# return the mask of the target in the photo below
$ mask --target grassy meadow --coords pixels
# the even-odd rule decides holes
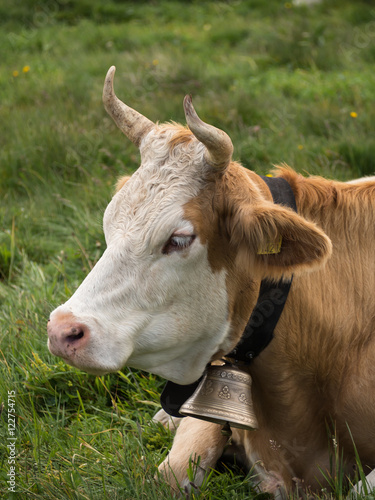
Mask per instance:
[[[0,405],[3,401],[0,429],[0,497],[20,499],[146,499],[172,498],[164,485],[154,482],[156,466],[163,460],[172,441],[172,434],[149,420],[159,408],[158,395],[165,382],[152,375],[124,368],[122,372],[96,378],[66,365],[46,350],[46,323],[51,309],[68,299],[105,249],[100,220],[118,176],[135,171],[139,163],[138,152],[107,117],[101,102],[102,85],[108,66],[117,65],[115,89],[121,99],[155,121],[184,121],[182,99],[189,92],[202,119],[226,130],[234,141],[235,158],[259,173],[265,173],[276,163],[286,162],[299,171],[345,180],[375,173],[375,1],[327,0],[310,8],[276,0],[139,1],[99,0],[0,0]],[[268,498],[255,492],[250,476],[244,478],[237,469],[211,474],[199,496],[209,500]],[[16,416],[16,494],[8,491],[10,420],[14,408]],[[332,474],[336,499],[344,496],[339,476]],[[15,391],[15,407],[11,403],[7,391]]]

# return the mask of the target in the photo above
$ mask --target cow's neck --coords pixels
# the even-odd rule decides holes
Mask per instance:
[[[235,360],[235,362],[240,362],[248,364],[266,348],[273,338],[273,333],[282,313],[292,284],[292,279],[275,282],[267,279],[263,279],[260,285],[257,302],[252,312],[239,342],[227,357]],[[288,182],[284,179],[280,177],[277,178],[261,176],[271,193],[274,202],[289,207],[295,211],[297,211],[296,203],[294,194]]]
[[[359,373],[358,354],[372,344],[375,312],[373,297],[375,278],[372,249],[368,242],[373,238],[375,223],[375,210],[373,200],[375,184],[365,183],[351,184],[331,181],[319,178],[307,178],[287,169],[281,169],[280,175],[288,180],[295,194],[299,214],[319,225],[332,240],[334,251],[324,268],[295,277],[287,305],[279,322],[273,342],[251,366],[253,382],[253,399],[257,414],[267,415],[266,427],[272,431],[272,436],[281,435],[285,442],[302,439],[298,434],[299,422],[303,420],[305,426],[310,426],[311,434],[324,443],[326,436],[326,428],[315,429],[313,421],[315,415],[319,414],[329,419],[333,401],[339,400],[348,384],[350,374]],[[308,404],[310,410],[309,414],[305,413]]]

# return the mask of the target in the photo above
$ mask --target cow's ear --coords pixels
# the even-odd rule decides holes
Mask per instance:
[[[332,244],[327,235],[313,223],[308,221],[290,209],[267,202],[239,207],[231,221],[231,227],[230,231],[232,243],[237,247],[239,259],[243,258],[250,259],[254,264],[254,270],[259,270],[260,277],[271,277],[277,279],[282,276],[286,277],[301,270],[311,269],[318,265],[322,265],[330,257],[332,250]]]
[[[118,179],[116,184],[115,191],[117,193],[131,177],[132,176],[123,176]]]

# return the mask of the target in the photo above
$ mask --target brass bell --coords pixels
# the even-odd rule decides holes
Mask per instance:
[[[221,366],[209,365],[199,385],[191,397],[186,400],[179,410],[181,414],[213,422],[224,425],[228,423],[233,427],[253,430],[259,428],[253,408],[251,389],[252,380],[250,375],[236,366],[227,363]]]

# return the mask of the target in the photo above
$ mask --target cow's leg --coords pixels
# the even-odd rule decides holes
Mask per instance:
[[[155,415],[154,420],[161,422],[165,426],[177,430],[171,451],[165,460],[159,467],[159,471],[175,493],[179,493],[179,487],[190,492],[192,486],[190,480],[198,488],[203,482],[208,469],[214,468],[217,462],[223,455],[225,448],[224,461],[231,460],[231,456],[235,457],[234,461],[253,476],[254,482],[258,487],[259,491],[273,494],[276,500],[286,499],[286,489],[281,475],[275,471],[268,471],[252,448],[251,433],[237,429],[232,428],[232,444],[227,448],[228,436],[222,434],[222,426],[209,422],[189,417],[178,419],[171,417],[162,410]],[[195,472],[193,479],[188,472],[189,468]]]
[[[262,439],[262,430],[253,431],[249,431],[232,428],[232,441],[234,445],[235,455],[240,457],[242,463],[248,471],[257,490],[262,493],[269,493],[273,495],[276,500],[283,500],[288,497],[287,492],[288,489],[285,483],[281,473],[277,468],[268,470],[261,459],[257,449],[263,449],[261,445],[262,441],[266,442],[267,450],[269,447],[269,441],[265,437]]]
[[[183,419],[184,418],[173,417],[168,414],[162,409],[156,413],[152,419],[152,421],[161,423],[164,427],[172,431],[176,431],[178,427]]]
[[[175,493],[179,493],[179,487],[186,491],[190,491],[193,486],[198,488],[203,483],[206,473],[212,468],[214,468],[217,461],[220,457],[228,440],[228,436],[222,434],[222,426],[217,424],[196,419],[189,417],[185,417],[178,427],[170,453],[164,461],[159,467],[160,472]],[[192,474],[187,471],[192,471]]]

